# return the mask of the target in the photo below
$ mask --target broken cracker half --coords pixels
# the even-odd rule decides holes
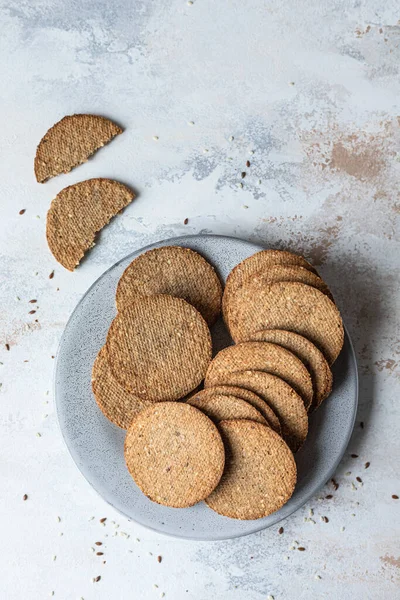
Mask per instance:
[[[68,270],[73,271],[85,254],[94,244],[95,236],[109,221],[135,198],[135,194],[126,186],[116,181],[102,178],[97,178],[80,182],[61,190],[53,201],[47,214],[46,232],[47,242],[52,253],[58,262]]]
[[[37,148],[34,164],[34,170],[37,181],[41,183],[62,173],[66,173],[75,167],[87,161],[89,157],[123,131],[120,127],[108,119],[97,115],[83,114],[67,115],[50,128],[41,140]]]

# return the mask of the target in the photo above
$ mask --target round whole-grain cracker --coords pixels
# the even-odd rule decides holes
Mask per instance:
[[[295,332],[309,339],[322,351],[330,365],[335,361],[343,345],[344,337],[343,323],[339,311],[335,305],[325,294],[311,286],[296,282],[279,282],[260,288],[255,296],[251,285],[243,286],[236,294],[229,308],[229,325],[231,334],[236,343],[249,340],[254,332],[265,329],[282,329]]]
[[[329,395],[332,389],[332,385],[333,379],[331,370],[322,352],[310,341],[306,338],[300,335],[290,331],[280,330],[262,330],[251,335],[252,340],[275,343],[294,353],[305,365],[309,371],[312,379],[314,392],[312,405],[310,411],[315,410]]]
[[[66,116],[49,129],[40,142],[37,148],[34,164],[35,175],[38,182],[43,183],[48,179],[62,173],[66,173],[76,166],[85,162],[91,155],[117,135],[122,133],[122,129],[110,120],[100,116],[87,114],[78,114]]]
[[[207,392],[212,395],[214,394],[231,395],[244,400],[256,408],[262,415],[270,427],[280,435],[281,433],[281,426],[278,418],[272,409],[260,396],[245,388],[236,386],[226,385],[216,385],[218,386],[207,387]]]
[[[125,270],[119,281],[116,294],[116,302],[118,310],[122,310],[140,296],[151,296],[157,294],[166,294],[182,298],[194,306],[202,315],[210,326],[217,320],[221,309],[222,287],[219,279],[214,269],[209,262],[196,252],[188,248],[177,246],[164,246],[146,252],[133,260]]]
[[[256,370],[268,372],[281,378],[289,384],[302,398],[307,409],[311,406],[313,395],[312,381],[309,372],[300,359],[291,352],[276,344],[272,343],[250,341],[237,344],[223,349],[213,359],[207,371],[206,382],[207,387],[219,384],[221,375],[227,372],[250,370]]]
[[[104,345],[99,352],[94,363],[92,371],[92,390],[97,404],[104,415],[112,422],[123,429],[127,429],[135,415],[145,408],[152,404],[125,390],[119,383],[112,374],[110,365],[107,358],[107,351]]]
[[[163,505],[179,508],[191,506],[204,499],[214,490],[220,479],[224,468],[225,454],[222,439],[214,423],[199,410],[187,404],[171,402],[154,404],[135,416],[129,428],[125,441],[125,459],[129,472],[142,492],[153,501]]]
[[[223,315],[226,323],[229,327],[228,307],[231,299],[239,288],[255,273],[264,272],[277,265],[302,267],[311,271],[318,275],[313,266],[303,257],[287,251],[273,250],[269,249],[260,251],[249,257],[238,264],[229,274],[225,286],[222,304]]]
[[[297,475],[296,464],[292,453],[282,438],[268,427],[250,420],[228,420],[220,422],[218,426],[226,448],[226,466],[220,482],[216,488],[206,500],[207,505],[213,510],[222,515],[233,518],[245,520],[262,518],[280,509],[289,499],[292,495],[295,487]]]
[[[95,235],[118,213],[130,203],[135,197],[134,193],[124,185],[114,180],[99,178],[84,181],[68,187],[61,190],[53,201],[47,214],[46,231],[47,242],[52,253],[56,260],[68,270],[73,271],[84,255],[94,244]]]
[[[308,432],[308,415],[301,397],[284,381],[278,377],[267,372],[247,370],[248,371],[228,372],[220,374],[218,383],[221,385],[230,385],[243,387],[257,394],[269,404],[280,421],[282,432],[282,436],[293,452],[296,452],[301,446],[305,440]]]
[[[165,295],[155,295],[141,298],[118,314],[113,321],[108,332],[106,344],[109,360],[113,374],[124,388],[147,400],[158,401],[179,399],[195,389],[203,379],[210,361],[212,349],[210,331],[205,321],[198,311],[183,299]]]
[[[231,395],[215,394],[209,394],[207,390],[202,390],[189,399],[187,403],[199,409],[215,422],[230,419],[245,419],[252,420],[267,425],[266,421],[259,411],[249,403],[242,399]]]

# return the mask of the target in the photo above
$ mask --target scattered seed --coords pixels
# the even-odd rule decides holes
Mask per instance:
[[[102,544],[102,542],[98,541],[94,543],[96,544],[94,545],[101,546]]]
[[[23,497],[23,501],[26,501],[28,499],[28,495],[26,494],[24,494]]]
[[[161,592],[160,594],[160,598],[166,597],[165,596],[165,592]]]
[[[190,121],[189,120],[188,125],[193,126],[196,124],[192,121]]]
[[[274,600],[274,596],[270,595],[268,595],[267,598],[267,600]]]
[[[64,535],[63,532],[60,532],[59,537],[60,535],[60,537]]]
[[[57,520],[60,524],[61,520],[61,517],[59,516],[57,516]]]
[[[309,515],[312,516],[314,515],[314,512],[312,508],[309,510]]]
[[[356,480],[360,483],[362,483],[362,479],[358,476],[357,475]]]
[[[360,426],[363,430],[364,426],[364,422],[360,422]]]
[[[289,82],[289,85],[294,86],[295,84],[295,82]]]
[[[159,586],[157,584],[153,584],[153,587],[157,589]]]
[[[260,178],[258,181],[259,186],[260,185],[261,185],[262,182]]]
[[[53,561],[56,561],[57,557],[55,554],[53,557]]]
[[[51,591],[49,595],[52,597],[53,595],[54,597],[55,592],[53,591]]]
[[[90,549],[92,553],[95,553],[95,548],[91,547]]]
[[[356,516],[355,513],[352,513],[351,516],[354,517]]]
[[[95,519],[95,518],[96,517],[92,516],[87,520],[90,521],[91,521]]]
[[[147,553],[151,556],[153,556],[153,553],[151,552]]]
[[[37,432],[36,435],[36,437],[40,438],[41,437],[41,433]]]
[[[231,137],[230,135],[229,140],[231,143],[234,139],[234,137],[232,136]]]
[[[241,175],[242,179],[246,177],[246,172],[241,172]]]
[[[392,497],[392,499],[398,500],[399,498],[399,496],[395,494],[393,494]]]
[[[334,497],[330,494],[326,496],[326,499],[331,499]]]
[[[339,487],[339,485],[333,477],[331,480],[331,481],[335,490],[336,492]]]
[[[50,273],[49,278],[49,279],[53,279],[54,275],[54,270]]]
[[[250,155],[254,155],[254,150],[250,150],[249,153]]]
[[[36,299],[32,299],[28,302],[31,303],[37,303],[37,300]]]
[[[6,350],[9,351],[10,351],[10,346],[7,342],[5,345]]]
[[[315,577],[315,579],[320,580],[322,579],[320,575],[316,574]]]
[[[157,560],[159,564],[160,563],[162,562],[162,556],[158,555],[160,556],[157,556]]]
[[[243,188],[243,184],[244,183],[240,182],[237,184],[239,188]]]
[[[248,209],[250,207],[247,205],[243,205],[244,210],[245,209]]]
[[[92,583],[95,583],[100,581],[101,577],[100,575],[94,578],[92,578]]]
[[[346,531],[345,530],[345,528],[343,525],[340,530],[342,532]]]
[[[328,517],[324,516],[321,516],[321,520],[326,523],[330,522],[329,521]]]
[[[365,469],[369,468],[370,464],[370,462],[366,462],[365,465]]]
[[[159,139],[159,137],[157,136],[153,136],[153,140],[156,141],[160,140]]]
[[[188,6],[192,6],[194,4],[192,0],[188,0],[187,3]]]
[[[36,310],[32,310],[27,313],[31,315],[36,313]]]
[[[135,539],[137,540],[135,541],[140,542],[140,539],[138,538]]]
[[[356,491],[357,489],[353,482],[352,481],[351,488],[353,491]]]
[[[205,153],[208,153],[209,151],[209,150],[205,148],[204,150],[203,148],[203,152]]]
[[[250,161],[248,159],[246,162],[246,166],[248,169],[251,165]]]
[[[105,554],[102,552],[96,552],[97,557],[98,556],[101,556]]]
[[[189,221],[188,217],[187,219],[186,217],[184,220],[184,225],[187,225]]]
[[[345,476],[350,476],[351,475],[351,471],[347,471],[345,474]]]
[[[280,535],[284,533],[284,528],[282,527],[280,527],[278,531],[278,532]]]
[[[304,551],[307,550],[303,547],[298,547],[297,549],[300,551]]]
[[[351,457],[353,458],[357,458],[360,456],[356,454],[351,454]]]
[[[22,209],[19,211],[19,215],[23,215],[26,211],[26,209]]]
[[[101,518],[100,521],[100,523],[104,523],[107,519],[108,518]]]

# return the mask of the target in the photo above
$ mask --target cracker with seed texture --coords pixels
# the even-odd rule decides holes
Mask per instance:
[[[258,395],[245,388],[236,386],[226,385],[216,385],[218,386],[207,387],[208,394],[212,395],[216,394],[231,395],[246,401],[258,410],[262,415],[270,427],[280,435],[281,433],[281,428],[279,420],[274,412],[268,404]],[[195,395],[194,393],[191,397]]]
[[[255,296],[251,285],[244,286],[239,290],[230,306],[229,326],[231,334],[236,343],[249,340],[254,332],[266,329],[282,329],[292,331],[304,336],[315,344],[322,351],[330,366],[335,361],[342,348],[344,340],[344,331],[341,316],[336,306],[325,294],[311,286],[296,282],[280,282],[264,286]]]
[[[231,395],[217,394],[209,394],[207,390],[202,390],[189,399],[187,403],[202,411],[215,422],[230,419],[246,419],[255,421],[267,425],[266,421],[259,411],[253,406],[244,400]]]
[[[144,399],[152,401],[177,400],[194,390],[204,378],[206,371],[211,359],[212,346],[209,328],[200,313],[191,305],[182,299],[166,295],[142,296],[133,304],[117,314],[110,327],[107,337],[106,345],[110,364],[114,376],[124,388]]]
[[[46,231],[47,242],[52,253],[56,260],[68,270],[73,271],[83,257],[86,251],[93,247],[96,234],[117,214],[129,204],[135,197],[134,193],[126,186],[116,181],[102,178],[97,178],[83,181],[61,190],[53,201],[47,214]]]
[[[35,175],[38,182],[42,183],[50,178],[69,171],[75,167],[87,161],[88,158],[100,148],[112,140],[116,135],[121,134],[123,130],[109,119],[100,116],[87,114],[76,114],[66,116],[49,129],[40,142],[37,148],[34,164]]]
[[[213,359],[207,371],[206,378],[206,386],[218,384],[220,376],[227,372],[250,370],[256,370],[265,371],[280,377],[290,385],[302,397],[306,410],[311,406],[313,395],[312,381],[309,372],[300,359],[291,352],[276,344],[263,342],[245,342],[222,349]]]
[[[252,293],[258,294],[260,289],[269,284],[277,282],[297,282],[312,286],[324,293],[334,302],[332,295],[326,283],[317,275],[313,272],[301,266],[274,265],[263,270],[248,276],[242,286],[237,291],[237,295],[244,294],[244,289],[247,285],[251,286]],[[231,293],[228,300],[225,305],[225,310],[226,322],[229,323],[230,304],[236,302],[235,293]]]
[[[154,404],[137,415],[132,421],[125,440],[125,460],[129,471],[135,482],[144,494],[153,501],[163,505],[178,508],[189,507],[206,498],[216,488],[224,469],[225,455],[222,439],[214,423],[199,410],[187,404],[171,402]]]
[[[306,338],[300,335],[290,331],[280,330],[262,330],[252,334],[252,341],[259,341],[275,343],[294,353],[304,364],[310,372],[313,384],[313,402],[310,410],[313,411],[328,397],[332,389],[333,378],[331,369],[321,351],[311,342]]]
[[[222,304],[223,315],[226,323],[229,326],[228,306],[232,298],[240,287],[253,275],[257,273],[264,272],[277,265],[302,267],[311,271],[318,275],[313,266],[303,257],[287,251],[273,250],[269,249],[260,251],[245,259],[232,269],[226,281]]]
[[[182,298],[191,304],[199,311],[210,326],[215,323],[220,313],[221,308],[222,288],[220,281],[214,269],[208,261],[196,252],[188,248],[177,246],[164,246],[146,252],[133,260],[123,273],[119,281],[116,294],[116,302],[118,310],[122,310],[138,298],[142,296],[151,296],[157,294],[166,294]]]
[[[299,449],[305,440],[308,432],[308,416],[302,399],[288,384],[278,377],[267,372],[246,370],[248,371],[229,372],[221,373],[218,378],[218,384],[223,385],[231,385],[243,387],[259,395],[271,407],[278,418],[282,429],[282,436],[292,451],[295,452]]]
[[[232,518],[246,520],[262,518],[280,509],[289,499],[292,495],[295,487],[297,476],[296,464],[292,453],[282,438],[268,427],[259,423],[243,420],[228,420],[220,422],[218,426],[225,444],[226,452],[226,464],[224,473],[219,484],[206,500],[207,505],[213,510],[222,515]]]
[[[128,429],[133,417],[144,409],[152,404],[125,390],[118,382],[113,375],[108,361],[106,348],[103,346],[99,352],[94,363],[92,371],[92,390],[97,404],[104,415],[112,422],[123,429]]]

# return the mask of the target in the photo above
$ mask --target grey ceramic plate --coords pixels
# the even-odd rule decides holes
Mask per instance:
[[[220,516],[201,503],[189,509],[175,509],[163,507],[148,500],[135,485],[124,464],[123,446],[125,433],[106,419],[98,409],[91,391],[91,371],[96,355],[104,343],[109,326],[115,314],[115,290],[121,274],[134,257],[148,249],[172,244],[186,246],[200,252],[215,266],[223,280],[237,263],[261,249],[259,245],[230,237],[200,235],[170,239],[136,251],[119,262],[101,276],[86,293],[71,316],[62,337],[57,358],[55,378],[55,394],[59,423],[67,446],[78,468],[90,484],[106,501],[123,514],[142,525],[163,533],[184,538],[206,540],[227,539],[252,533],[275,524],[295,511],[319,490],[333,474],[347,446],[354,425],[358,393],[357,367],[351,342],[347,333],[343,350],[334,366],[334,388],[330,397],[315,414],[311,416],[309,434],[305,444],[297,454],[298,480],[294,495],[281,510],[265,518],[254,521],[239,521]],[[223,329],[220,322],[213,333],[217,348],[225,344]]]

